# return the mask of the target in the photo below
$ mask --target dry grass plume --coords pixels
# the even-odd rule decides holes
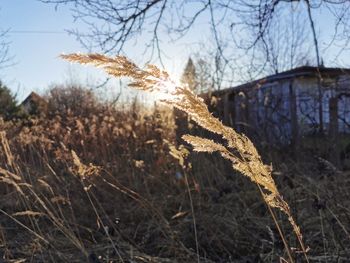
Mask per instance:
[[[194,94],[191,90],[186,87],[178,86],[172,81],[168,73],[153,65],[147,65],[145,69],[142,69],[125,57],[119,56],[112,58],[98,54],[72,54],[68,55],[61,55],[64,59],[82,64],[90,64],[101,68],[114,77],[129,77],[132,81],[129,85],[130,87],[149,92],[156,92],[164,96],[163,102],[187,113],[192,120],[205,129],[221,136],[227,143],[221,144],[209,139],[197,136],[185,135],[182,137],[185,141],[193,146],[195,152],[218,152],[224,158],[228,160],[232,163],[232,167],[247,177],[256,184],[275,222],[288,253],[289,261],[294,262],[287,242],[279,226],[274,211],[270,208],[276,208],[285,213],[298,239],[301,251],[304,253],[306,262],[308,262],[307,252],[303,240],[302,234],[291,213],[290,207],[278,190],[272,175],[272,167],[263,163],[261,158],[253,144],[245,135],[237,133],[233,128],[223,125],[221,121],[212,116],[203,100]]]

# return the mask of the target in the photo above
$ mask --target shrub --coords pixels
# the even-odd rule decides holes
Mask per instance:
[[[95,94],[90,90],[81,86],[75,85],[70,85],[66,86],[62,85],[58,85],[49,90],[47,97],[48,103],[48,108],[49,112],[53,113],[58,112],[65,113],[70,112],[76,115],[87,115],[92,112],[93,112],[102,107],[102,105],[99,101]]]
[[[19,107],[17,105],[16,99],[7,86],[5,85],[0,81],[0,116],[7,120],[8,120],[18,115],[19,111]]]

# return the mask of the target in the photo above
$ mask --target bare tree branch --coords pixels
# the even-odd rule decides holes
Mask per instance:
[[[7,36],[8,30],[6,31],[0,31],[0,69],[2,69],[11,66],[13,61],[13,56],[10,55],[9,48],[10,43],[11,42],[7,41]]]
[[[223,43],[230,43],[231,49],[238,48],[244,55],[256,60],[259,53],[256,47],[260,46],[264,47],[268,61],[261,64],[259,70],[254,62],[251,66],[255,72],[262,72],[264,67],[271,63],[280,63],[282,57],[276,57],[276,47],[271,48],[271,33],[277,21],[281,21],[283,26],[280,30],[288,31],[290,26],[286,23],[285,9],[291,9],[295,7],[304,7],[303,15],[310,18],[309,27],[314,37],[313,45],[317,51],[315,59],[320,66],[320,53],[321,49],[319,37],[316,33],[319,18],[311,16],[313,10],[328,10],[334,26],[334,34],[330,43],[333,47],[337,43],[341,43],[344,51],[350,44],[350,1],[344,0],[217,0],[135,0],[131,1],[125,0],[38,0],[42,2],[54,4],[56,8],[61,5],[66,4],[72,7],[75,20],[82,22],[89,27],[88,32],[71,31],[87,49],[100,49],[101,52],[118,54],[124,51],[127,43],[131,40],[142,40],[143,45],[149,47],[151,56],[156,56],[161,59],[164,55],[162,51],[163,33],[176,40],[186,35],[195,27],[204,21],[210,28],[219,55],[229,67],[232,67],[233,58],[223,52]],[[289,55],[296,54],[297,49],[296,40],[290,41]],[[291,62],[294,58],[290,58],[291,65],[296,62]],[[249,65],[247,58],[244,64]]]

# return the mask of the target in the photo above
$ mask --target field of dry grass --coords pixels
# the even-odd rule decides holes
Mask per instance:
[[[284,245],[256,185],[252,184],[249,179],[232,170],[232,165],[217,154],[191,153],[188,145],[178,149],[172,110],[160,106],[147,111],[135,102],[130,108],[117,109],[98,103],[87,103],[84,111],[59,108],[53,101],[48,115],[19,121],[0,122],[0,180],[0,252],[5,262],[245,262],[278,262],[281,258],[288,259]],[[350,214],[349,171],[339,171],[328,162],[301,148],[297,162],[286,151],[259,149],[266,163],[272,162],[274,166],[273,176],[303,233],[305,244],[310,248],[308,255],[310,262],[347,262],[350,257]],[[294,262],[305,262],[292,228],[283,213],[276,211],[277,220],[291,249]],[[180,158],[181,153],[188,156],[184,159]]]

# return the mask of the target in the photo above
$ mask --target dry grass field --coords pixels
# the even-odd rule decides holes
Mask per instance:
[[[162,106],[147,109],[135,102],[131,107],[113,108],[90,97],[88,101],[80,101],[79,107],[73,107],[76,103],[63,107],[51,96],[48,114],[26,119],[0,122],[0,214],[0,251],[4,262],[240,262],[306,262],[294,228],[283,209],[274,209],[275,222],[269,211],[269,204],[261,195],[260,182],[252,183],[252,178],[232,169],[232,163],[222,158],[219,153],[192,152],[192,147],[184,141],[182,146],[177,143],[173,110]],[[290,211],[302,232],[309,262],[347,262],[350,257],[350,191],[350,172],[338,170],[330,163],[305,147],[300,149],[297,160],[291,156],[286,148],[282,150],[258,147],[265,163],[273,163],[272,175],[281,199],[288,202]],[[194,127],[191,132],[199,134]],[[283,242],[289,243],[288,250]],[[64,94],[69,98],[69,90]],[[276,224],[280,226],[281,236]]]

